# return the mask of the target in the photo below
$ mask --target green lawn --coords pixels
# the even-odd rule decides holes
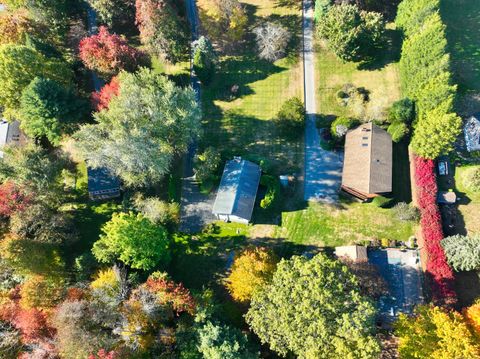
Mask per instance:
[[[458,208],[460,212],[463,217],[463,219],[467,233],[480,233],[480,192],[476,192],[470,191],[463,186],[463,177],[465,173],[469,170],[474,167],[480,167],[480,165],[475,166],[467,166],[457,167],[455,171],[455,180],[456,188],[459,193],[460,199],[460,203]]]
[[[235,155],[263,157],[269,160],[275,169],[283,171],[300,171],[303,165],[303,138],[287,139],[279,133],[272,120],[276,115],[284,101],[294,96],[302,97],[302,71],[301,64],[298,60],[298,44],[294,40],[289,50],[289,56],[274,63],[261,60],[255,55],[254,40],[248,35],[246,40],[234,49],[223,49],[221,53],[218,73],[212,83],[202,89],[202,102],[204,113],[204,136],[199,147],[213,146],[220,150],[226,159]],[[279,6],[272,0],[250,0],[243,2],[250,14],[250,27],[262,22],[264,18],[274,19],[291,28],[295,39],[301,28],[301,12],[297,9]],[[231,90],[235,85],[239,90],[233,94]],[[203,2],[199,2],[201,14]]]
[[[327,116],[344,116],[356,118],[362,120],[384,119],[386,109],[395,101],[401,98],[399,83],[399,79],[397,63],[388,63],[381,67],[369,69],[361,69],[361,65],[350,62],[345,63],[340,60],[330,51],[326,47],[324,43],[318,43],[316,52],[317,94],[318,107],[320,114]],[[337,100],[336,93],[346,84],[352,84],[356,87],[364,87],[369,93],[369,101],[364,105],[358,104],[345,106],[341,106]]]

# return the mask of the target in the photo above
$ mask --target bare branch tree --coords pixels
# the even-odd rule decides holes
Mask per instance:
[[[283,57],[288,43],[290,39],[290,35],[289,31],[280,25],[268,22],[260,26],[256,27],[253,31],[256,37],[258,52],[260,58],[273,62]]]

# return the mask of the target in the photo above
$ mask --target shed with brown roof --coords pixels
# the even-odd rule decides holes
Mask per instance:
[[[392,191],[392,156],[393,148],[391,136],[386,131],[371,123],[366,123],[346,133],[345,152],[342,179],[342,190],[364,200],[379,195],[388,193]]]

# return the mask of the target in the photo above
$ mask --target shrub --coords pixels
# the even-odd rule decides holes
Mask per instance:
[[[405,221],[418,221],[420,216],[419,210],[415,207],[408,204],[404,202],[401,202],[396,204],[393,208],[394,213],[396,217],[400,220]]]
[[[327,40],[329,48],[341,59],[345,61],[359,61],[368,59],[376,48],[380,45],[383,38],[384,28],[384,21],[381,14],[372,12],[360,11],[356,5],[341,4],[331,7],[325,16],[320,17],[317,26],[318,34]]]
[[[339,139],[344,137],[349,129],[356,127],[359,123],[358,121],[350,118],[344,117],[338,117],[332,122],[331,127],[331,133],[335,138]]]
[[[414,119],[415,115],[414,102],[407,98],[405,98],[395,102],[389,110],[387,118],[392,123],[397,122],[401,122],[406,124],[410,124]]]
[[[212,147],[207,147],[203,153],[196,156],[195,161],[194,168],[195,174],[195,178],[201,182],[207,181],[215,177],[221,163],[221,157],[220,152],[216,149]]]
[[[464,236],[460,235],[456,235],[445,238],[441,242],[441,243],[447,257],[448,261],[456,271],[468,271],[480,269],[480,235]]]
[[[266,209],[270,208],[278,201],[280,193],[280,183],[277,177],[267,175],[262,175],[260,180],[260,184],[267,187],[266,196],[261,200],[260,205],[261,208]]]
[[[145,198],[141,195],[134,196],[134,205],[137,210],[153,223],[165,226],[169,228],[178,224],[180,220],[180,209],[179,204],[174,202],[170,203],[163,201],[156,197],[149,197]]]
[[[468,169],[464,174],[462,180],[464,186],[468,189],[475,192],[480,191],[480,167],[476,167],[474,168]]]
[[[279,111],[275,120],[278,126],[284,131],[290,133],[290,131],[298,132],[304,128],[305,122],[305,110],[303,102],[297,97],[293,97],[284,102],[281,107]]]
[[[389,125],[387,131],[391,136],[393,142],[397,143],[404,139],[407,134],[408,136],[409,130],[408,126],[406,123],[402,122],[394,122]]]

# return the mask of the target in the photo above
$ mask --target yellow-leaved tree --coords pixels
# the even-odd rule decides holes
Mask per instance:
[[[480,344],[477,339],[473,334],[466,321],[460,313],[433,306],[420,306],[416,308],[415,315],[412,317],[401,314],[396,325],[396,334],[399,338],[399,350],[400,358],[424,358],[447,359],[455,358],[470,359],[480,358]]]
[[[474,304],[469,307],[464,309],[463,313],[466,319],[469,324],[480,337],[480,300],[477,300]]]
[[[227,287],[230,293],[235,300],[241,302],[248,302],[251,298],[254,292],[262,287],[270,281],[276,268],[278,259],[272,251],[262,247],[245,249],[234,261],[230,274],[227,279]]]

